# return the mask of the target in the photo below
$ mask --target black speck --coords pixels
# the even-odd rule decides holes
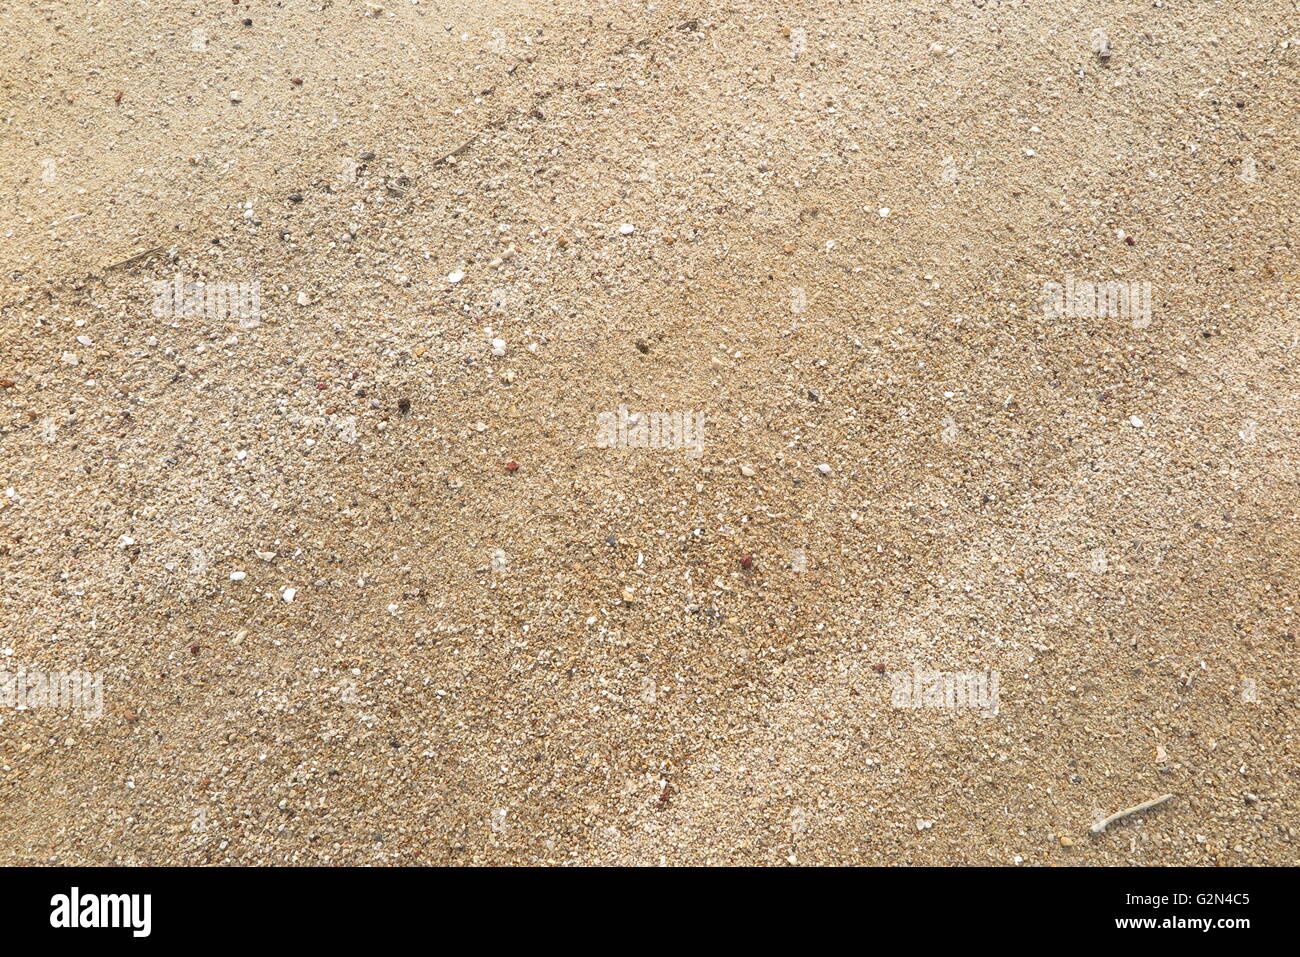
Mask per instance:
[[[402,398],[398,400],[397,405],[400,413],[404,415],[409,414],[411,407],[411,400],[408,398]]]

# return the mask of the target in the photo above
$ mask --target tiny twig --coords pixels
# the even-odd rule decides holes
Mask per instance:
[[[1101,820],[1091,826],[1090,830],[1093,835],[1101,833],[1110,825],[1137,813],[1151,809],[1165,803],[1176,796],[1172,794],[1165,794],[1158,797],[1120,811]]]
[[[463,154],[473,147],[480,137],[476,134],[456,149],[445,155],[437,159],[431,164],[431,168],[437,168],[442,166],[452,159]]]
[[[156,246],[117,262],[103,267],[106,271],[121,268],[132,265],[155,254],[164,250],[165,246]]]

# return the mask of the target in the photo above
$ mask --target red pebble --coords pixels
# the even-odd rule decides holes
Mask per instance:
[[[753,565],[753,553],[746,553],[740,560],[741,567],[745,569],[750,569]]]
[[[197,656],[200,652],[200,646],[197,644],[192,644],[189,649],[192,655]]]
[[[512,472],[519,470],[519,465],[516,461],[511,461],[506,463],[505,467],[507,471]]]
[[[877,674],[884,674],[886,670],[886,665],[883,663],[876,663],[873,667]]]

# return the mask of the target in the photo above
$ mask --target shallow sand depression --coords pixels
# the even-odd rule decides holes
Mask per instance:
[[[1297,253],[1300,20],[1291,2],[945,2],[355,2],[92,5],[23,1],[0,12],[0,237],[0,864],[1296,864],[1298,598],[1300,594],[1300,324]]]

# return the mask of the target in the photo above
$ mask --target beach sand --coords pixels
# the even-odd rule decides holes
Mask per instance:
[[[751,864],[1236,865],[1297,864],[1297,603],[1300,598],[1300,336],[1297,248],[1300,16],[1291,2],[677,2],[263,2],[87,5],[20,0],[0,13],[0,602],[0,859],[0,864]],[[17,700],[17,674],[93,674],[103,698]],[[1167,793],[1175,799],[1091,834],[1096,820]],[[1098,302],[1083,283],[1123,283],[1131,298]],[[637,413],[655,413],[656,433],[638,449]]]

